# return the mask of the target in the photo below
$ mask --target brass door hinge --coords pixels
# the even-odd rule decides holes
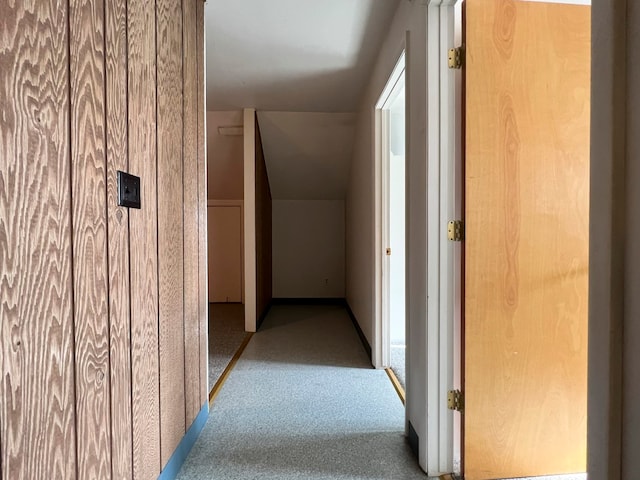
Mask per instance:
[[[449,49],[448,54],[448,67],[451,69],[458,69],[462,68],[464,61],[464,46]]]
[[[448,409],[460,412],[463,412],[464,408],[464,397],[463,393],[459,390],[449,390],[447,398],[447,405]]]
[[[464,238],[464,222],[460,220],[450,221],[447,228],[447,236],[448,240],[453,241],[462,241]]]

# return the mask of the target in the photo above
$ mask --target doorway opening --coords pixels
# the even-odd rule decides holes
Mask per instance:
[[[379,197],[380,211],[380,237],[382,249],[381,268],[380,311],[380,347],[381,358],[378,366],[390,369],[402,388],[406,390],[406,257],[405,253],[406,221],[406,207],[405,145],[406,131],[405,82],[405,55],[403,51],[376,106],[376,156],[379,160],[380,193]]]

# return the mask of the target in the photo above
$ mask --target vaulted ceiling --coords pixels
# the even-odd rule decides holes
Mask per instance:
[[[207,50],[207,109],[221,111],[255,107],[258,113],[273,198],[299,198],[322,195],[310,181],[322,182],[327,196],[344,195],[353,140],[354,116],[340,115],[349,112],[356,112],[379,49],[400,0],[209,0],[205,3]],[[286,112],[322,112],[324,115],[291,115]],[[321,175],[309,175],[315,171]]]

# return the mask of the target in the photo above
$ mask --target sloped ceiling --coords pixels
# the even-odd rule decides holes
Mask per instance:
[[[232,110],[252,107],[258,110],[289,111],[351,112],[357,110],[361,90],[371,69],[382,40],[398,4],[398,0],[208,0],[205,6],[207,50],[207,97],[209,110]]]
[[[345,198],[353,141],[356,115],[351,113],[283,112],[258,112],[258,118],[273,200],[302,200],[341,199]]]
[[[258,112],[272,194],[275,199],[317,198],[322,199],[344,198],[353,141],[354,117],[343,113],[356,112],[378,51],[400,0],[209,0],[205,3],[207,50],[207,110],[223,111],[254,107]]]

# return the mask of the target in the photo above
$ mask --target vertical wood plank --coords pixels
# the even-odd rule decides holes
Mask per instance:
[[[68,44],[68,2],[61,0],[43,0],[36,2],[0,2],[0,136],[0,327],[0,363],[1,367],[0,406],[0,437],[2,441],[0,468],[3,478],[15,480],[40,478],[73,479],[76,475],[76,455],[73,341],[73,324],[70,175]]]
[[[206,100],[205,96],[204,21],[204,2],[196,0],[196,27],[197,90],[198,94],[197,115],[198,193],[199,260],[198,264],[199,270],[199,315],[200,337],[200,404],[204,404],[208,399],[208,323],[207,246],[207,188],[206,184],[207,174],[206,168],[205,105]]]
[[[185,384],[185,421],[187,428],[192,424],[201,407],[200,394],[199,358],[200,354],[199,307],[198,303],[199,295],[198,261],[199,257],[198,216],[198,158],[197,154],[198,126],[198,106],[196,42],[196,0],[183,0],[182,6],[183,20],[183,76],[184,106],[183,149],[184,171],[184,314]]]
[[[74,296],[76,384],[77,473],[79,478],[109,478],[111,474],[110,443],[109,348],[109,330],[106,195],[104,31],[104,4],[102,0],[70,0],[70,16],[71,154]]]
[[[128,4],[128,121],[129,171],[133,174],[141,177],[141,210],[129,210],[130,222],[131,349],[133,449],[133,478],[137,480],[156,479],[160,471],[160,431],[158,333],[157,196],[156,107],[156,68],[155,1],[135,1]]]
[[[160,387],[161,461],[164,467],[185,433],[184,356],[184,317],[183,304],[184,298],[183,259],[184,255],[183,236],[183,201],[182,116],[183,112],[182,95],[182,13],[180,0],[157,0],[157,33],[158,191],[158,231]]]
[[[129,479],[133,477],[132,453],[132,443],[130,333],[129,236],[129,216],[127,208],[117,206],[117,170],[128,171],[127,131],[127,0],[106,0],[105,8],[106,42],[106,102],[107,180],[108,248],[110,313],[110,335],[111,441],[112,479]]]

